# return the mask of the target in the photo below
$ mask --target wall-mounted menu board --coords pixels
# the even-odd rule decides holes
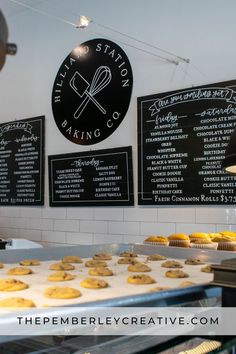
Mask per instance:
[[[117,206],[134,205],[133,190],[132,150],[131,147],[118,148],[67,154],[50,156],[48,157],[49,167],[49,178],[50,206],[60,207],[61,206]]]
[[[45,117],[41,116],[39,117],[14,121],[6,123],[0,125],[0,205],[7,205],[11,206],[18,205],[44,205],[44,137]]]
[[[138,98],[138,147],[139,161],[138,182],[139,204],[146,205],[195,205],[236,204],[236,177],[229,175],[222,171],[221,163],[224,158],[226,148],[232,131],[236,125],[236,79],[228,82],[223,82],[143,97]]]

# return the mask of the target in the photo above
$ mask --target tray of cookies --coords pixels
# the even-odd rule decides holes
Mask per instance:
[[[137,306],[147,303],[156,305],[160,299],[163,306],[163,298],[168,306],[171,302],[176,304],[186,300],[187,295],[191,302],[191,294],[199,292],[199,299],[202,295],[202,288],[205,296],[213,290],[209,283],[214,279],[210,263],[218,263],[224,259],[232,257],[231,252],[227,252],[201,249],[190,249],[175,247],[168,247],[139,244],[105,244],[103,245],[85,245],[25,250],[12,250],[0,251],[0,308],[8,306],[21,307],[28,306],[41,308],[53,306],[82,306],[89,304],[100,304],[104,306],[128,306],[131,302]]]

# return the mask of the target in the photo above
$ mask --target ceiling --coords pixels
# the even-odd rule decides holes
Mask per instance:
[[[21,12],[26,11],[28,11],[31,10],[21,5],[21,3],[32,7],[38,7],[36,6],[40,3],[46,2],[48,0],[6,0],[1,0],[1,2],[0,7],[6,18],[9,18],[10,16],[14,16]]]

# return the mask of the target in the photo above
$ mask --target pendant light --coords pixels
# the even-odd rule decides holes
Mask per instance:
[[[3,67],[5,63],[6,56],[7,54],[11,55],[15,55],[17,50],[17,46],[15,44],[11,43],[7,43],[8,37],[8,29],[6,21],[3,14],[0,9],[0,72]]]

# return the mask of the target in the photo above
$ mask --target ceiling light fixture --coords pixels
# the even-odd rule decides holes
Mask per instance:
[[[81,29],[86,28],[89,24],[91,21],[92,23],[91,19],[90,19],[87,17],[82,15],[82,16],[79,17],[79,23],[75,25],[76,28],[80,28]]]

